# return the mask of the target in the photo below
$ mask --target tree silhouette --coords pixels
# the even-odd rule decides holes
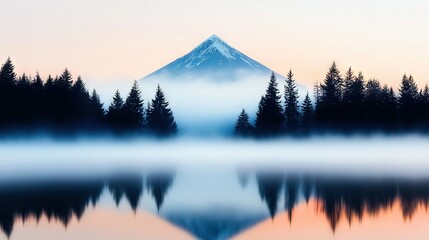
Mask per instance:
[[[313,122],[314,114],[314,112],[313,107],[308,91],[301,107],[302,109],[302,128],[305,133],[308,133],[310,129]]]
[[[72,75],[71,74],[66,67],[62,74],[58,79],[56,82],[57,86],[62,89],[70,89],[72,87],[73,83]]]
[[[320,86],[320,97],[318,101],[318,105],[316,113],[317,118],[324,127],[333,128],[338,127],[337,123],[339,122],[337,118],[339,107],[341,102],[342,92],[342,87],[343,83],[340,72],[337,67],[334,61],[326,76],[324,82]]]
[[[382,125],[384,130],[387,131],[392,132],[397,126],[397,99],[394,92],[392,88],[390,88],[386,85],[384,85],[381,94],[381,111]]]
[[[363,122],[365,113],[364,108],[364,103],[365,81],[363,75],[361,71],[357,76],[354,76],[350,67],[346,74],[344,82],[344,88],[342,102],[343,107],[342,111],[344,114],[343,118],[346,129],[350,130],[350,129],[362,127]]]
[[[374,79],[370,79],[366,84],[365,99],[366,114],[365,121],[367,127],[375,129],[379,127],[380,126],[381,112],[380,113],[381,107],[381,99],[382,89],[380,84],[378,80]]]
[[[349,68],[345,74],[344,79],[344,84],[343,99],[342,99],[344,104],[347,106],[347,105],[351,105],[352,99],[352,95],[353,95],[352,91],[355,78],[355,77],[354,73],[351,67],[349,67]]]
[[[298,94],[298,90],[295,81],[293,77],[294,76],[291,70],[290,70],[287,75],[284,93],[285,103],[285,111],[284,111],[286,131],[291,133],[296,132],[299,130],[300,115],[299,111],[298,102],[299,95]]]
[[[13,99],[16,81],[16,75],[14,71],[14,65],[9,57],[2,66],[0,70],[0,126],[2,126],[5,131],[8,126],[12,125],[13,117],[13,110],[15,109],[13,105],[14,104]]]
[[[58,77],[54,79],[53,84],[51,91],[51,97],[48,101],[51,105],[51,118],[50,124],[54,126],[55,130],[63,134],[67,134],[74,130],[72,125],[76,120],[74,105],[73,90],[72,91],[73,83],[73,79],[71,74],[66,68],[62,74]]]
[[[103,105],[100,100],[100,98],[98,94],[95,89],[91,93],[89,106],[90,108],[91,120],[92,124],[91,125],[96,128],[101,129],[104,127],[104,123],[105,111],[103,107]],[[102,124],[102,126],[96,126],[96,124]]]
[[[85,86],[85,85],[80,76],[79,75],[77,79],[74,83],[71,88],[72,102],[70,105],[69,111],[71,111],[71,119],[73,126],[74,129],[79,128],[86,125],[90,121],[89,116],[90,106],[89,108],[90,100],[90,96],[88,91]]]
[[[158,85],[155,96],[150,105],[150,109],[148,110],[147,117],[147,124],[149,131],[159,136],[168,136],[173,135],[177,133],[177,126],[172,112],[170,108],[169,109],[169,104],[166,100],[163,92],[159,85]]]
[[[14,71],[14,66],[10,58],[8,58],[1,68],[0,73],[0,82],[2,89],[5,87],[10,87],[14,85],[16,80],[16,75]]]
[[[253,130],[254,130],[253,126],[249,123],[249,117],[246,111],[243,109],[239,115],[234,129],[234,134],[237,136],[249,136],[253,134]]]
[[[127,122],[127,129],[134,131],[141,131],[143,128],[143,113],[144,109],[143,108],[143,101],[140,95],[141,95],[140,91],[137,84],[137,81],[135,81],[132,87],[123,107],[124,120]]]
[[[32,107],[31,106],[32,111],[28,114],[32,117],[34,127],[39,126],[42,124],[44,115],[44,83],[38,72],[37,71],[36,75],[31,83],[31,95],[29,96]]]
[[[22,129],[28,127],[28,123],[31,121],[31,117],[29,113],[32,111],[31,101],[27,101],[32,92],[31,89],[30,77],[23,73],[18,79],[15,88],[15,96],[10,96],[14,101],[13,106],[14,104],[14,109],[11,114],[15,117],[14,125]]]
[[[419,95],[417,86],[412,76],[406,77],[408,76],[404,75],[400,85],[399,94],[400,95],[398,100],[399,106],[399,117],[403,128],[408,129],[415,127],[416,121],[418,114],[418,103]]]
[[[114,95],[113,100],[109,107],[106,115],[108,123],[112,129],[116,131],[120,131],[123,130],[123,107],[124,103],[122,98],[118,90],[117,90]]]
[[[265,95],[261,99],[259,104],[258,111],[256,117],[256,133],[260,136],[268,136],[277,135],[280,133],[281,129],[284,119],[282,112],[283,111],[280,102],[280,98],[279,91],[277,86],[276,78],[273,71]]]
[[[398,98],[391,86],[382,86],[378,80],[373,79],[366,81],[362,73],[355,75],[350,67],[343,79],[334,61],[321,85],[317,81],[314,87],[314,112],[311,100],[308,94],[299,109],[297,88],[292,71],[288,72],[284,92],[285,106],[282,110],[281,98],[274,73],[272,73],[265,94],[261,97],[256,115],[255,130],[256,136],[273,136],[285,133],[309,133],[311,124],[311,130],[338,131],[345,133],[360,131],[370,132],[381,131],[395,132],[408,131],[429,131],[429,87],[419,90],[412,76],[403,75]],[[106,113],[95,89],[90,95],[80,75],[75,82],[67,67],[59,77],[52,78],[50,74],[45,83],[37,72],[34,78],[24,73],[17,77],[12,62],[9,57],[0,69],[0,133],[31,133],[40,129],[57,134],[93,133],[94,130],[103,130],[130,134],[147,131],[160,136],[167,136],[177,133],[177,126],[170,108],[159,85],[154,99],[148,102],[146,110],[136,81],[134,83],[125,102],[117,91]],[[242,112],[236,122],[235,134],[252,135],[247,112]]]

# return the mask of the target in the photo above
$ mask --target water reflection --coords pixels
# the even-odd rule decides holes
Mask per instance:
[[[422,205],[427,207],[429,202],[429,180],[391,179],[363,179],[340,177],[320,177],[298,176],[275,173],[274,174],[260,173],[256,173],[256,177],[261,198],[266,203],[269,213],[273,219],[277,211],[277,205],[280,199],[280,192],[284,190],[284,208],[288,215],[289,221],[292,222],[292,215],[294,208],[298,202],[300,197],[307,202],[313,197],[316,201],[318,206],[317,210],[324,214],[327,218],[330,224],[332,231],[335,231],[336,227],[344,214],[349,223],[355,218],[361,221],[365,213],[371,216],[377,216],[381,210],[390,210],[397,199],[400,203],[402,214],[404,219],[412,219],[413,215],[418,207]]]
[[[107,185],[108,188],[111,193],[116,204],[118,206],[124,195],[125,197],[134,211],[136,211],[141,196],[143,192],[143,181],[142,176],[137,174],[138,175],[118,175],[113,177],[108,180]]]
[[[9,184],[4,183],[0,185],[0,226],[3,232],[9,237],[11,236],[16,219],[20,219],[24,222],[33,217],[38,222],[44,214],[49,221],[54,220],[60,221],[66,227],[74,215],[79,221],[89,205],[95,206],[101,196],[103,189],[107,187],[117,205],[124,196],[131,207],[134,211],[137,209],[139,201],[143,193],[143,175],[139,174],[124,174],[106,178],[81,180],[71,179],[57,179],[49,181],[39,181],[33,182],[25,181]],[[146,186],[151,192],[156,201],[158,209],[160,209],[165,195],[173,181],[174,174],[172,170],[160,173],[151,173],[146,180]]]
[[[336,232],[341,221],[351,225],[357,220],[361,222],[367,217],[374,217],[390,211],[396,206],[400,209],[403,220],[410,221],[421,207],[427,208],[429,203],[429,179],[369,178],[322,176],[286,173],[278,171],[234,171],[231,175],[219,173],[214,169],[197,170],[198,174],[186,177],[178,171],[169,170],[141,173],[116,174],[105,177],[86,179],[52,179],[48,180],[4,182],[0,184],[0,228],[9,238],[13,233],[14,224],[18,221],[26,222],[30,219],[37,221],[45,217],[50,221],[55,220],[67,227],[73,218],[80,220],[91,205],[94,212],[101,212],[95,207],[100,205],[106,192],[110,197],[114,208],[120,209],[123,200],[129,204],[134,214],[141,209],[145,209],[144,200],[149,198],[154,202],[153,213],[158,217],[186,231],[199,239],[227,239],[253,228],[267,219],[274,221],[277,215],[284,213],[290,227],[300,213],[296,209],[304,204],[315,206],[314,212],[327,220],[325,228],[332,232]],[[213,185],[205,178],[210,178],[218,184]],[[185,175],[191,175],[192,171],[187,170]],[[223,199],[223,204],[216,198]],[[182,181],[185,177],[189,181]]]
[[[172,172],[162,172],[164,173],[149,174],[146,181],[147,181],[147,186],[152,196],[154,197],[158,211],[158,213],[163,204],[166,193],[172,184],[173,183],[174,175]]]

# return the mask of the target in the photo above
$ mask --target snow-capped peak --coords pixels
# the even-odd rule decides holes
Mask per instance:
[[[187,54],[158,70],[148,76],[152,77],[160,74],[175,77],[185,74],[193,74],[195,73],[209,75],[220,74],[226,76],[233,76],[235,72],[240,72],[244,71],[248,72],[269,74],[271,70],[232,47],[216,35],[212,35]]]
[[[194,57],[197,57],[203,60],[205,59],[204,55],[216,53],[216,51],[222,55],[224,57],[228,59],[235,59],[234,54],[235,56],[237,51],[230,46],[221,39],[216,35],[212,35],[205,41],[196,47],[191,53],[194,52]]]
[[[222,41],[216,34],[214,34],[210,36],[207,40]]]

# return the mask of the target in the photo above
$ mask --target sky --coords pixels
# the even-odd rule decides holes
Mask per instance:
[[[80,75],[87,81],[102,83],[117,81],[129,82],[147,75],[188,52],[211,35],[216,34],[232,46],[284,76],[289,69],[293,70],[298,81],[310,87],[316,80],[322,81],[330,64],[335,60],[343,72],[351,65],[356,72],[363,71],[366,78],[376,78],[397,88],[404,73],[413,74],[420,87],[429,82],[428,60],[429,52],[429,2],[425,0],[273,0],[220,0],[216,1],[206,0],[103,0],[37,0],[0,0],[0,61],[4,62],[9,55],[15,64],[18,73],[24,72],[34,75],[37,70],[43,75],[60,73],[66,66],[75,75]]]

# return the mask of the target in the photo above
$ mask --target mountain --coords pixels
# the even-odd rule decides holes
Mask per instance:
[[[150,78],[159,76],[176,78],[191,74],[202,74],[206,76],[210,76],[222,77],[231,79],[239,73],[245,72],[263,74],[268,74],[272,71],[265,66],[242,53],[228,44],[216,35],[213,35],[199,45],[190,52],[149,75],[144,78]]]
[[[236,118],[243,108],[249,113],[252,122],[255,117],[259,101],[264,93],[268,84],[272,70],[242,53],[228,44],[217,36],[213,35],[199,45],[190,52],[140,80],[139,84],[142,90],[142,95],[146,103],[151,100],[159,83],[169,101],[179,128],[180,133],[203,135],[227,135],[232,133]],[[278,88],[282,94],[285,77],[276,73]],[[307,92],[307,88],[297,84],[301,102]]]

